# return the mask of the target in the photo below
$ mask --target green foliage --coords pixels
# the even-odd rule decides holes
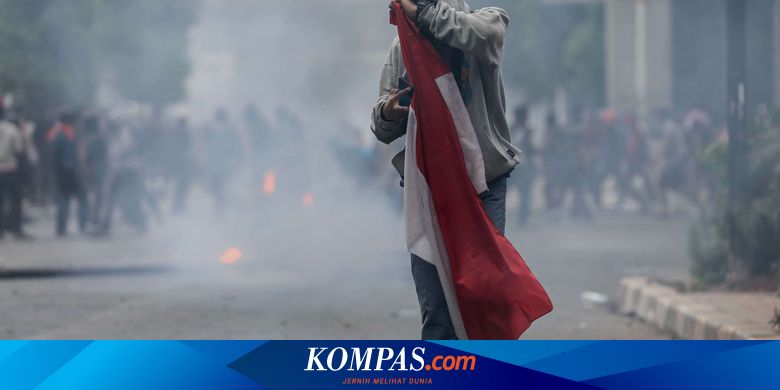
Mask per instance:
[[[511,19],[505,50],[505,76],[509,84],[523,88],[529,95],[539,99],[551,96],[554,86],[551,82],[549,68],[544,66],[546,57],[542,39],[542,2],[538,0],[516,0],[514,1],[505,1],[499,5],[506,9],[510,15]]]
[[[721,213],[710,213],[704,212],[693,226],[688,235],[688,248],[691,258],[691,274],[694,280],[694,284],[698,286],[708,286],[723,283],[728,275],[729,269],[729,257],[728,244],[723,238],[726,233],[725,215]]]
[[[603,23],[603,10],[601,6],[592,5],[587,7],[583,19],[574,28],[565,43],[563,57],[563,65],[565,73],[565,79],[576,102],[581,105],[585,105],[589,102],[596,105],[590,108],[598,108],[604,104],[605,66],[604,30]]]
[[[689,252],[692,260],[691,269],[691,273],[694,277],[696,284],[701,285],[712,285],[721,283],[725,281],[729,270],[728,259],[728,250],[726,242],[722,239],[723,229],[725,225],[723,220],[713,216],[703,215],[699,220],[691,229],[689,233]]]
[[[690,241],[693,277],[705,284],[717,283],[723,280],[728,272],[734,272],[728,266],[728,258],[732,256],[737,265],[750,276],[764,276],[777,274],[780,269],[780,189],[780,130],[754,124],[749,131],[749,141],[750,149],[748,191],[746,197],[739,205],[735,205],[733,216],[733,225],[734,231],[730,232],[727,223],[728,213],[725,198],[727,191],[727,144],[721,143],[708,147],[701,157],[702,166],[717,179],[716,188],[720,199],[691,230]],[[729,236],[736,238],[729,244]]]
[[[195,21],[197,0],[135,0],[131,1],[119,0],[103,0],[99,19],[101,23],[100,47],[107,67],[112,70],[120,93],[130,99],[158,106],[164,106],[179,101],[185,97],[184,85],[190,71],[187,51],[189,26]]]
[[[53,107],[71,104],[90,104],[94,98],[97,82],[97,56],[95,44],[95,22],[96,0],[76,0],[65,2],[50,0],[24,1],[0,0],[0,50],[3,54],[0,58],[0,90],[16,92],[23,103],[35,106]]]
[[[542,0],[479,0],[469,2],[473,7],[498,6],[507,10],[511,18],[508,34],[505,43],[504,75],[509,86],[521,89],[527,93],[531,101],[543,101],[551,98],[557,87],[565,87],[577,105],[601,106],[604,102],[604,37],[603,4],[578,4],[558,5]]]
[[[694,279],[694,284],[698,286],[709,286],[719,284],[725,281],[729,271],[728,256],[728,249],[725,242],[721,238],[718,231],[721,226],[719,223],[711,218],[701,218],[701,220],[692,227],[688,237],[688,243],[690,255],[692,260],[691,265],[691,274]]]
[[[753,276],[767,275],[776,271],[780,257],[780,248],[777,244],[780,239],[780,196],[776,195],[754,197],[736,209],[735,215],[735,227],[737,240],[732,245],[731,251],[734,256],[742,262],[742,266]]]
[[[39,114],[60,107],[84,107],[92,105],[102,76],[108,73],[116,79],[118,92],[127,98],[159,106],[176,102],[184,97],[184,84],[189,72],[187,35],[198,8],[197,1],[185,0],[156,1],[152,0],[71,0],[67,1],[45,0],[0,0],[0,78],[0,92],[14,92],[21,103]]]

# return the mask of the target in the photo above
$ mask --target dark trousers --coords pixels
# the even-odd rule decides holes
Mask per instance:
[[[21,234],[22,202],[21,181],[17,172],[4,172],[0,174],[0,235],[7,231],[16,234]]]
[[[82,188],[73,188],[65,190],[61,189],[57,195],[57,205],[56,228],[56,232],[58,236],[64,236],[67,232],[67,226],[70,214],[70,207],[72,199],[76,199],[78,206],[78,221],[80,232],[84,233],[86,230],[86,226],[88,218],[88,205],[86,193]]]
[[[436,267],[412,254],[411,266],[422,317],[422,331],[421,336],[423,340],[453,340],[457,338]],[[480,195],[481,202],[489,217],[502,233],[505,233],[506,215],[506,203],[507,177],[503,177],[488,183],[488,191]]]

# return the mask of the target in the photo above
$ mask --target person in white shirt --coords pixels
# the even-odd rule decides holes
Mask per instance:
[[[6,119],[4,107],[0,104],[0,239],[6,231],[21,239],[29,238],[21,229],[21,181],[19,175],[19,157],[24,151],[21,133],[15,125]]]

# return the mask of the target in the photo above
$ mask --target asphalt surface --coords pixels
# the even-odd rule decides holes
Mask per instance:
[[[36,242],[17,242],[7,237],[0,244],[0,338],[19,339],[411,339],[419,338],[419,313],[404,245],[402,219],[371,192],[349,195],[336,193],[315,200],[312,207],[306,207],[294,196],[257,197],[227,215],[216,218],[207,199],[196,196],[189,216],[157,222],[146,235],[122,227],[106,240],[77,236],[61,240],[54,238],[50,210],[31,210],[35,219],[29,228],[36,236]],[[589,223],[539,217],[527,228],[510,227],[508,235],[553,297],[555,311],[535,324],[522,338],[537,339],[653,339],[670,337],[641,322],[612,313],[610,301],[604,304],[582,299],[585,291],[615,297],[621,276],[642,275],[671,279],[684,278],[687,272],[686,237],[688,223],[685,219],[664,220],[632,214],[604,214]],[[230,248],[239,248],[242,258],[232,264],[224,264],[219,257]]]

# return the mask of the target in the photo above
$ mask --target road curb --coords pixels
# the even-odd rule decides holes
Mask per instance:
[[[640,277],[626,277],[621,280],[618,306],[621,313],[635,316],[657,327],[663,331],[669,332],[682,339],[705,340],[780,340],[780,335],[773,331],[768,323],[749,319],[739,313],[725,311],[711,304],[705,294],[684,294],[671,287]]]

